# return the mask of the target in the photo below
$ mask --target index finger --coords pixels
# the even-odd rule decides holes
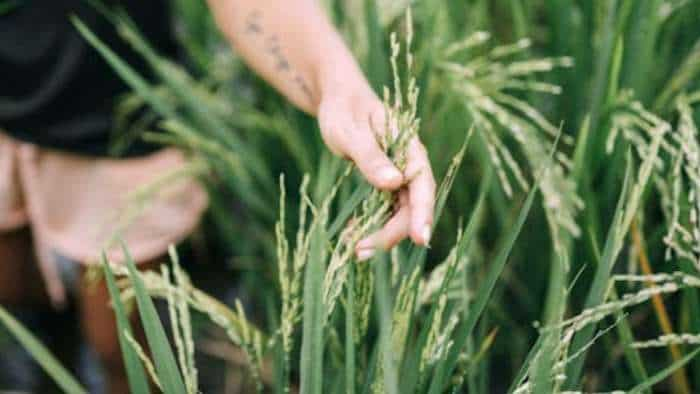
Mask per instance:
[[[384,190],[392,190],[401,186],[403,182],[403,175],[397,168],[380,146],[375,135],[368,125],[358,125],[352,138],[346,140],[346,152],[356,165],[365,178],[373,185],[378,188]]]

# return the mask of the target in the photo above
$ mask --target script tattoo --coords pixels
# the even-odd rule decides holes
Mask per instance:
[[[251,12],[248,16],[246,20],[246,33],[254,35],[261,35],[263,31],[260,23],[260,19],[261,15],[259,11],[255,11]]]
[[[269,34],[265,31],[261,22],[262,14],[259,10],[254,10],[247,16],[245,24],[245,33],[262,42],[265,51],[273,58],[275,66],[275,70],[281,73],[288,74],[290,78],[299,89],[311,100],[312,96],[311,90],[304,79],[292,66],[287,58],[284,54],[277,35],[273,34]]]

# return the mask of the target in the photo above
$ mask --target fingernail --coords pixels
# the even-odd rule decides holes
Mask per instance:
[[[356,249],[360,250],[365,249],[371,249],[373,245],[372,244],[372,240],[369,238],[365,238],[356,244]]]
[[[429,244],[430,239],[431,235],[431,226],[428,224],[427,224],[423,227],[422,236],[423,240],[426,245]]]
[[[391,183],[395,182],[400,180],[402,176],[400,172],[394,168],[390,167],[385,167],[380,170],[379,175],[379,176],[384,182]]]
[[[375,254],[375,250],[373,249],[362,249],[357,252],[358,261],[364,261],[368,260]]]

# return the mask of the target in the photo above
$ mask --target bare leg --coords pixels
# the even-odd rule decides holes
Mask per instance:
[[[38,328],[44,315],[50,305],[49,299],[34,255],[31,231],[27,228],[5,232],[0,232],[0,303],[3,307],[8,308],[11,314],[30,330]],[[28,392],[32,392],[37,389],[41,379],[41,374],[29,354],[17,343],[4,345],[0,352],[0,389],[7,389]]]
[[[31,231],[27,227],[19,230],[4,233],[0,233],[0,304],[7,306],[45,306],[49,303],[43,280],[40,274],[34,253]]]
[[[89,343],[95,350],[102,363],[107,378],[108,394],[120,394],[129,392],[128,382],[120,348],[114,312],[110,305],[110,298],[106,283],[102,280],[93,284],[82,283],[83,274],[79,288],[79,297],[81,321],[85,337]],[[143,331],[136,312],[130,317],[136,338],[142,345],[145,343]],[[161,259],[157,259],[146,263],[139,264],[139,270],[150,270],[156,268]]]

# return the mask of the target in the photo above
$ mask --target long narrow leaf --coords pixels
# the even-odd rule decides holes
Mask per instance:
[[[122,245],[131,282],[133,286],[136,299],[141,320],[152,355],[158,377],[161,383],[163,390],[166,394],[186,394],[184,382],[179,370],[163,327],[152,300],[148,294],[147,290],[125,245]]]
[[[651,377],[646,381],[638,385],[628,392],[630,394],[638,394],[646,391],[656,384],[662,381],[672,374],[673,372],[682,367],[689,362],[694,358],[700,353],[700,347],[691,352],[681,359],[675,362],[657,373]]]
[[[424,324],[419,335],[417,342],[406,356],[400,381],[402,392],[415,392],[419,377],[416,371],[418,369],[425,345],[427,341],[430,328],[430,324]],[[482,212],[482,208],[488,191],[490,188],[492,176],[492,172],[488,171],[482,182],[478,198],[468,223],[462,237],[458,241],[455,258],[459,259],[466,255],[476,235]],[[437,299],[446,292],[449,285],[449,280],[453,274],[452,269],[445,277],[440,289],[435,298]],[[436,312],[437,302],[434,302],[427,316],[426,321],[431,322]]]
[[[146,374],[141,361],[135,351],[126,338],[126,334],[133,336],[126,311],[120,296],[112,270],[104,254],[102,257],[102,263],[106,281],[116,319],[119,342],[122,353],[131,392],[136,393],[147,393],[150,391]]]
[[[354,323],[355,313],[354,289],[355,283],[355,269],[353,265],[348,268],[348,278],[346,287],[347,293],[347,298],[345,306],[345,382],[346,394],[355,394],[356,390],[355,365],[355,341],[354,337],[355,327],[355,321]]]
[[[398,394],[398,386],[397,369],[395,357],[396,357],[392,347],[392,302],[390,292],[390,280],[387,274],[387,265],[389,264],[386,253],[381,253],[370,262],[374,265],[375,279],[375,297],[377,308],[377,315],[379,322],[379,347],[381,360],[381,368],[383,380],[382,384],[384,389],[383,392],[389,394]]]
[[[631,177],[631,161],[629,153],[628,155],[628,163],[623,184],[623,189],[619,198],[611,226],[608,233],[600,262],[597,266],[585,305],[586,308],[594,307],[600,303],[604,297],[604,293],[609,281],[609,277],[611,272],[619,250],[617,246],[619,239],[625,234],[620,234],[620,227],[622,223],[625,210],[625,202],[627,201],[630,187]],[[573,359],[567,367],[567,387],[574,387],[580,378],[582,371],[585,358],[585,352],[574,359]],[[594,333],[595,327],[591,325],[585,327],[575,335],[570,348],[570,353],[575,354],[587,344]]]
[[[65,393],[72,394],[87,394],[87,390],[80,385],[77,381],[60,363],[43,344],[39,341],[0,305],[0,320],[21,345],[26,349],[39,364],[42,368],[56,383]]]
[[[324,319],[323,280],[325,273],[326,232],[321,219],[317,217],[312,225],[310,252],[305,275],[303,301],[304,301],[302,346],[300,371],[301,375],[301,394],[321,394],[323,390],[323,375],[324,337]]]
[[[458,325],[452,347],[447,358],[440,363],[432,380],[429,393],[434,394],[440,393],[444,389],[449,377],[456,366],[457,360],[474,328],[484,310],[497,281],[501,274],[524,223],[527,218],[539,186],[535,185],[530,191],[514,224],[507,235],[505,243],[490,266],[488,271],[477,293],[474,301],[469,310],[465,321]]]

